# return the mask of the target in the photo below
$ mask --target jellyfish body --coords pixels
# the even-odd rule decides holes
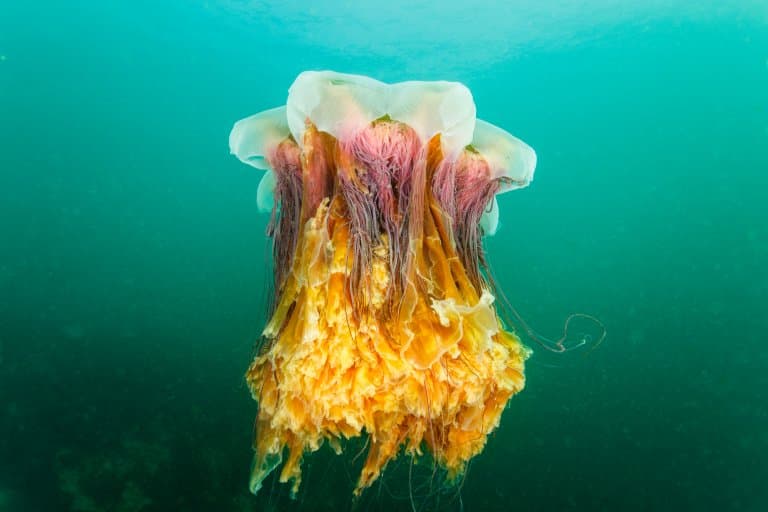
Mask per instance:
[[[368,487],[401,449],[414,457],[427,450],[452,478],[462,473],[468,461],[483,449],[488,434],[496,428],[508,399],[524,387],[523,367],[528,351],[514,333],[507,331],[495,312],[493,292],[483,273],[482,234],[495,231],[499,219],[495,194],[528,185],[535,169],[535,152],[502,129],[476,119],[474,102],[468,88],[454,82],[406,82],[389,85],[366,77],[328,72],[304,72],[290,88],[287,105],[238,121],[230,136],[231,151],[245,163],[267,171],[257,191],[260,209],[270,204],[276,293],[271,317],[263,332],[264,342],[245,377],[259,409],[255,427],[255,456],[249,485],[257,493],[264,479],[282,462],[280,482],[291,481],[294,494],[300,485],[302,457],[327,442],[340,454],[343,439],[368,435],[368,453],[354,494]]]

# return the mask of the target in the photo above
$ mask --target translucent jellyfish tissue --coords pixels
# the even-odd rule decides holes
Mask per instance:
[[[230,151],[245,163],[265,172],[256,193],[259,208],[272,212],[268,232],[273,242],[275,296],[261,346],[245,377],[259,408],[255,428],[255,456],[250,482],[251,491],[257,493],[266,477],[282,463],[280,482],[291,482],[294,495],[300,486],[302,458],[327,443],[339,454],[345,439],[367,435],[367,456],[354,492],[358,495],[376,480],[384,468],[401,451],[410,456],[430,455],[447,473],[449,481],[462,474],[468,461],[483,450],[488,435],[497,427],[507,401],[524,387],[524,362],[530,351],[499,319],[482,249],[482,236],[495,234],[499,219],[496,194],[527,186],[533,177],[537,157],[530,147],[500,128],[476,118],[476,108],[470,91],[460,83],[443,81],[387,84],[364,76],[312,71],[301,73],[289,89],[287,104],[238,121],[230,134]]]

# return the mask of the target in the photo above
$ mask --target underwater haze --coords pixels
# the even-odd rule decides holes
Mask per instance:
[[[763,1],[448,1],[321,2],[210,0],[26,2],[0,3],[0,511],[331,511],[768,510],[768,94],[768,5]],[[480,117],[515,134],[537,150],[538,166],[532,186],[499,196],[500,230],[484,244],[500,288],[530,327],[556,340],[569,314],[581,312],[600,318],[609,335],[596,349],[553,354],[522,335],[534,352],[526,364],[526,388],[511,400],[498,427],[458,488],[434,482],[431,466],[400,456],[358,501],[352,499],[364,443],[353,441],[339,458],[325,449],[305,459],[303,483],[296,499],[272,475],[256,497],[248,492],[255,404],[243,379],[267,317],[272,279],[271,243],[265,233],[269,217],[257,209],[256,192],[261,175],[229,154],[228,135],[235,120],[285,103],[288,87],[301,71],[326,69],[367,75],[383,81],[456,80],[469,86]]]

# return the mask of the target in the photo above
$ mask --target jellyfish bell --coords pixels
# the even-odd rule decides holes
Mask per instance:
[[[522,141],[500,128],[487,122],[477,119],[471,145],[479,152],[488,163],[491,179],[499,182],[498,194],[512,190],[527,187],[532,181],[537,161],[536,154],[532,148]],[[495,194],[492,201],[480,219],[480,226],[484,234],[492,237],[497,232],[499,221],[499,208],[497,199]]]
[[[340,140],[349,140],[376,120],[386,116],[409,126],[419,135],[422,141],[428,141],[433,135],[440,133],[444,153],[454,154],[471,142],[475,119],[475,107],[470,91],[460,83],[443,81],[427,82],[411,81],[392,84],[386,84],[364,76],[344,74],[327,71],[308,71],[300,74],[289,89],[287,105],[287,121],[294,139],[303,147],[306,122],[309,118],[317,130],[328,133]]]
[[[489,165],[491,173],[491,179],[499,179],[501,183],[499,193],[526,187],[532,182],[537,160],[536,154],[531,147],[499,127],[478,119],[476,122],[471,145],[485,158]]]
[[[484,235],[491,236],[495,235],[499,224],[499,209],[498,202],[495,196],[494,196],[490,204],[484,212],[479,221],[479,225]]]
[[[292,134],[299,145],[303,146],[307,120],[311,120],[317,130],[331,134],[339,138],[349,137],[369,123],[386,114],[386,84],[367,77],[322,71],[318,72],[309,71],[300,74],[289,88],[287,104],[287,120]]]
[[[269,148],[273,148],[290,135],[289,126],[286,117],[286,106],[281,106],[250,116],[235,123],[229,138],[229,145],[231,153],[237,156],[242,162],[261,170],[271,169],[267,160],[267,152]]]
[[[342,138],[350,138],[384,115],[413,127],[423,141],[440,132],[444,154],[454,156],[469,145],[481,153],[490,166],[492,179],[500,178],[499,193],[528,186],[532,180],[536,164],[536,154],[530,146],[497,126],[475,118],[476,109],[470,91],[460,83],[443,81],[431,82],[408,81],[389,85],[364,76],[344,74],[327,71],[308,71],[300,74],[289,89],[287,105],[262,112],[238,121],[231,132],[229,141],[230,151],[246,164],[267,172],[258,187],[258,206],[261,211],[270,211],[275,178],[267,161],[268,148],[273,148],[290,135],[302,148],[308,119],[317,130]],[[480,222],[485,235],[494,235],[498,226],[498,203],[495,197]]]
[[[257,191],[260,209],[271,202],[275,292],[272,314],[263,332],[263,342],[245,377],[258,405],[250,489],[257,493],[264,479],[282,463],[280,482],[291,481],[293,494],[299,489],[302,457],[328,442],[339,453],[343,440],[367,435],[368,453],[354,492],[356,496],[378,478],[385,465],[402,450],[415,457],[427,450],[452,479],[461,474],[470,459],[482,451],[488,434],[497,427],[508,399],[524,387],[524,362],[529,353],[515,334],[509,331],[496,313],[494,291],[487,278],[480,236],[494,233],[499,222],[496,194],[525,186],[532,180],[536,159],[532,149],[505,131],[477,119],[471,92],[455,82],[405,82],[390,85],[367,77],[325,71],[301,73],[290,88],[286,105],[236,122],[230,137],[230,151],[245,163],[266,171]]]

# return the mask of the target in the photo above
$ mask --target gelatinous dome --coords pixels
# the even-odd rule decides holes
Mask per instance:
[[[454,159],[467,145],[475,148],[488,162],[493,179],[501,178],[498,193],[525,187],[532,181],[536,164],[536,154],[530,146],[497,126],[475,118],[476,108],[470,91],[461,83],[444,81],[411,81],[388,84],[363,76],[324,71],[307,71],[300,74],[289,89],[287,105],[262,112],[238,121],[230,134],[230,151],[245,163],[262,170],[270,170],[266,154],[280,142],[291,135],[301,148],[308,118],[319,131],[328,133],[341,140],[349,140],[375,120],[386,116],[412,127],[424,142],[439,132],[444,156]],[[275,178],[268,173],[259,187],[259,208],[267,211],[271,206]],[[483,216],[482,223],[486,235],[494,234],[498,225],[498,203],[494,200],[490,211]]]

